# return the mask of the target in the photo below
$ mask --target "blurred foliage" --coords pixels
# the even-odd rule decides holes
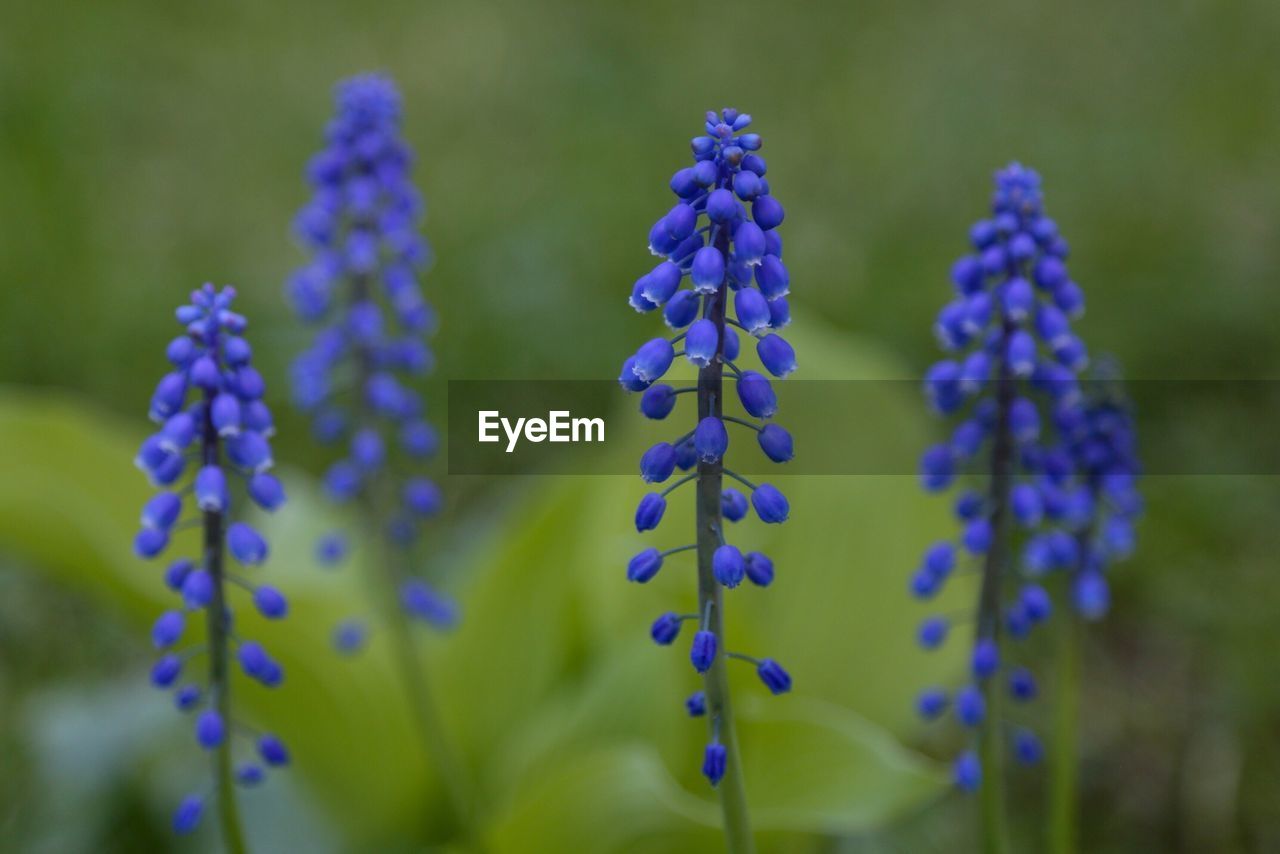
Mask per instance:
[[[669,201],[664,185],[705,109],[731,103],[756,114],[774,186],[790,212],[785,231],[798,331],[819,317],[882,340],[906,365],[873,376],[915,375],[935,356],[928,329],[968,223],[982,212],[991,170],[1016,157],[1043,172],[1049,208],[1074,246],[1072,270],[1090,297],[1083,335],[1139,378],[1273,377],[1279,368],[1280,116],[1280,6],[1260,0],[909,4],[888,2],[580,4],[564,0],[349,4],[326,1],[163,6],[141,0],[49,4],[7,0],[0,42],[0,374],[5,383],[70,388],[92,402],[41,416],[71,422],[3,447],[0,738],[6,766],[29,774],[61,736],[32,737],[57,709],[104,708],[88,725],[123,739],[145,700],[140,627],[158,606],[159,583],[126,552],[142,479],[124,467],[180,296],[205,279],[238,284],[272,394],[282,400],[284,367],[305,336],[281,304],[279,282],[302,255],[289,244],[287,222],[305,196],[300,168],[318,144],[334,80],[362,69],[385,69],[401,82],[438,264],[426,283],[442,317],[440,377],[427,391],[444,406],[443,377],[612,377],[625,350],[654,331],[624,306],[628,285],[645,266],[644,232]],[[678,662],[645,648],[636,629],[681,586],[625,592],[612,569],[636,543],[623,521],[639,486],[601,479],[550,483],[455,478],[440,562],[474,614],[458,637],[432,646],[446,675],[469,692],[453,713],[490,793],[505,793],[497,834],[540,825],[537,797],[577,796],[615,768],[631,768],[636,788],[661,795],[629,828],[677,827],[693,845],[705,813],[671,792],[700,792],[690,757],[696,730],[663,703],[688,685]],[[1259,851],[1280,849],[1280,684],[1275,679],[1276,478],[1155,478],[1138,558],[1116,575],[1115,613],[1089,637],[1084,841],[1088,850]],[[915,614],[903,615],[902,580],[943,511],[917,505],[909,479],[814,479],[789,485],[805,502],[788,533],[760,532],[803,571],[737,609],[770,652],[805,659],[799,685],[833,694],[809,696],[905,735],[902,698],[929,675],[904,651]],[[292,725],[307,701],[332,703],[350,737],[336,742],[315,720],[297,720],[305,793],[259,796],[254,826],[324,827],[329,814],[367,835],[411,822],[432,784],[425,768],[403,764],[401,706],[364,700],[394,693],[388,664],[376,650],[356,668],[324,657],[324,627],[351,581],[275,561],[317,622],[291,636],[290,688],[259,710]],[[161,708],[159,730],[120,743],[154,750],[152,763],[123,748],[94,799],[72,801],[75,772],[57,775],[57,803],[16,773],[0,784],[0,836],[19,826],[54,834],[91,821],[122,850],[152,849],[169,838],[147,822],[198,769],[165,758],[191,752]],[[842,825],[847,851],[953,850],[969,825],[964,803],[952,800],[885,836]],[[1221,436],[1222,412],[1205,400],[1139,422],[1146,435]],[[325,517],[297,475],[293,508],[271,525],[281,556]],[[925,423],[913,400],[889,430],[867,430],[862,412],[846,421],[851,441],[917,441]],[[1040,795],[1033,775],[1019,786],[1019,840],[1033,850]],[[606,830],[628,833],[619,805],[645,796],[592,785]],[[320,453],[301,441],[281,455],[314,473]],[[844,630],[813,650],[801,629],[834,621]],[[306,428],[281,406],[282,436],[302,436]],[[43,452],[63,475],[26,475]],[[1242,430],[1275,430],[1241,407]],[[75,850],[76,843],[52,836],[42,850]],[[583,751],[548,762],[569,738]],[[396,776],[376,769],[388,754],[403,768]],[[821,364],[801,347],[803,376]],[[565,731],[567,714],[597,722]],[[486,646],[479,627],[502,629]]]
[[[683,654],[654,647],[645,631],[654,614],[693,599],[694,589],[687,560],[671,559],[662,577],[642,589],[627,585],[622,576],[627,557],[641,546],[625,522],[644,485],[631,478],[558,478],[532,482],[510,515],[469,538],[456,567],[441,568],[464,604],[467,618],[455,635],[432,639],[426,649],[445,715],[480,783],[483,831],[493,851],[702,851],[717,844],[718,813],[698,772],[705,724],[687,720],[682,699],[699,683]],[[918,530],[938,527],[942,511],[918,493],[910,479],[779,478],[796,508],[786,531],[744,521],[745,536],[772,554],[779,566],[779,583],[768,594],[750,589],[732,594],[728,631],[733,647],[779,657],[798,679],[795,696],[768,699],[747,666],[735,672],[742,710],[745,770],[765,851],[816,851],[823,837],[874,830],[937,797],[946,777],[925,759],[908,752],[893,737],[910,731],[911,698],[920,679],[943,678],[956,669],[957,654],[917,663],[909,632],[912,604],[902,595],[901,577],[882,568],[908,565],[916,555]],[[407,838],[435,838],[440,791],[422,761],[385,650],[377,644],[355,662],[328,651],[326,633],[361,597],[356,572],[322,572],[309,564],[310,542],[336,520],[297,472],[288,473],[292,502],[276,516],[260,519],[276,556],[264,570],[293,600],[290,619],[267,623],[243,608],[236,614],[240,632],[278,654],[288,674],[285,689],[268,693],[247,680],[237,682],[238,705],[251,721],[287,736],[297,756],[296,773],[284,775],[281,815],[328,827],[356,851],[404,845]],[[152,738],[123,737],[113,765],[116,778],[135,776],[149,796],[137,806],[160,825],[165,808],[203,775],[182,758],[197,753],[177,715],[144,687],[145,626],[172,596],[159,581],[159,570],[129,553],[137,511],[149,490],[128,465],[141,433],[73,400],[12,390],[0,400],[0,447],[5,472],[0,486],[0,544],[47,578],[107,610],[138,635],[131,649],[126,641],[120,655],[133,663],[133,701],[147,719]],[[810,331],[795,339],[826,370],[852,375],[886,370],[873,353]],[[923,442],[912,399],[861,420],[869,442]],[[96,728],[99,711],[108,718],[106,732],[138,720],[118,688],[110,704],[93,697],[79,697],[81,727]],[[30,718],[31,700],[18,716],[37,746],[49,720]],[[76,775],[76,761],[55,757],[54,765]],[[73,748],[93,743],[84,733],[70,739]],[[194,534],[178,540],[173,551],[194,545]],[[673,497],[677,513],[692,493]],[[110,707],[126,716],[111,724]],[[60,798],[60,784],[43,797]]]

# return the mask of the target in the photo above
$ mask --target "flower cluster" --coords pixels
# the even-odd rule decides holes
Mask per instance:
[[[1076,482],[1082,485],[1089,498],[1089,513],[1080,515],[1075,531],[1079,548],[1078,558],[1072,574],[1071,602],[1085,619],[1098,619],[1107,612],[1110,602],[1109,586],[1105,573],[1110,564],[1128,557],[1136,547],[1135,521],[1142,511],[1144,503],[1136,485],[1140,472],[1132,413],[1121,391],[1118,370],[1108,364],[1099,366],[1093,379],[1088,382],[1077,405],[1061,407],[1055,414],[1055,422],[1064,447],[1074,464]]]
[[[228,600],[229,582],[247,590],[258,613],[269,619],[284,618],[288,602],[277,589],[231,573],[223,564],[226,552],[243,567],[256,567],[266,560],[269,546],[260,533],[243,521],[229,522],[240,480],[250,501],[270,512],[285,503],[285,492],[274,474],[269,438],[274,430],[271,412],[263,400],[264,380],[251,364],[252,348],[243,336],[247,321],[231,309],[235,290],[207,285],[191,295],[191,303],[178,309],[176,318],[186,329],[167,346],[167,357],[173,368],[158,384],[150,402],[150,416],[161,428],[142,443],[136,462],[160,491],[144,505],[134,547],[137,556],[151,560],[166,550],[174,533],[190,525],[203,528],[202,555],[174,560],[165,571],[165,584],[179,596],[181,605],[160,615],[153,626],[152,641],[161,654],[151,670],[151,681],[157,688],[171,689],[177,709],[195,715],[194,733],[200,746],[229,759],[231,735],[246,730],[229,719],[229,660],[233,647],[243,673],[265,686],[274,687],[283,680],[282,668],[257,641],[239,639],[232,632],[233,612]],[[283,766],[289,761],[285,745],[272,734],[255,735],[258,761],[247,761],[234,771],[237,783],[253,786],[264,778],[264,766]],[[187,832],[196,826],[203,810],[203,796],[193,795],[184,800],[173,818],[176,831]],[[207,618],[206,643],[179,650],[190,618],[203,610]],[[202,654],[209,660],[206,682],[184,678],[192,659]],[[182,520],[184,508],[192,513],[190,524]]]
[[[629,392],[643,392],[639,409],[649,419],[664,420],[674,411],[679,394],[696,394],[699,420],[688,434],[650,447],[639,463],[644,482],[662,485],[678,471],[687,473],[665,488],[643,496],[634,519],[640,533],[657,528],[667,508],[667,496],[681,484],[696,480],[699,543],[664,550],[649,547],[630,560],[626,577],[641,584],[653,579],[671,554],[697,549],[701,584],[696,613],[664,613],[652,624],[651,637],[662,646],[675,642],[685,621],[696,624],[690,655],[696,672],[707,675],[707,691],[690,696],[685,705],[692,716],[710,715],[712,739],[705,752],[703,771],[714,786],[724,776],[728,754],[720,736],[722,700],[711,674],[726,656],[748,661],[772,694],[788,692],[792,679],[775,661],[725,652],[721,626],[721,589],[734,589],[746,580],[763,587],[774,579],[773,562],[761,552],[745,552],[726,541],[722,521],[739,522],[751,507],[764,523],[782,523],[789,515],[789,502],[777,488],[767,483],[757,485],[723,467],[731,423],[751,430],[766,458],[781,464],[793,458],[792,435],[771,420],[778,406],[769,378],[757,371],[740,369],[740,331],[756,340],[756,354],[767,373],[782,379],[797,368],[793,349],[777,332],[789,323],[789,274],[781,259],[782,243],[777,228],[785,218],[783,208],[771,193],[758,134],[746,133],[751,117],[730,109],[706,115],[705,134],[692,139],[694,165],[676,171],[669,184],[678,201],[649,231],[649,250],[663,260],[635,282],[629,304],[639,312],[660,312],[674,336],[651,339],[623,364],[619,382]],[[681,355],[698,370],[698,384],[679,388],[659,382]],[[725,414],[721,373],[726,367],[734,376],[738,399],[748,419]],[[721,488],[723,474],[749,490],[750,496],[734,488]]]
[[[966,555],[979,564],[981,582],[970,663],[972,682],[950,696],[938,687],[923,691],[916,704],[926,719],[937,718],[950,706],[959,723],[978,732],[978,740],[1003,738],[997,707],[1005,691],[1017,703],[1034,698],[1037,684],[1028,669],[1012,663],[1012,651],[1004,639],[1021,640],[1048,619],[1053,609],[1050,594],[1040,582],[1052,570],[1074,571],[1080,556],[1077,532],[1093,511],[1091,491],[1077,480],[1072,452],[1049,437],[1058,422],[1079,409],[1081,396],[1077,374],[1087,363],[1086,348],[1071,329],[1071,319],[1083,312],[1082,290],[1067,276],[1067,244],[1043,210],[1039,176],[1015,163],[996,174],[991,217],[977,222],[969,232],[973,251],[958,260],[950,272],[957,296],[939,314],[935,329],[942,347],[955,355],[932,366],[925,377],[925,395],[938,414],[960,416],[948,442],[928,448],[920,461],[920,478],[926,491],[945,491],[967,470],[982,475],[986,491],[962,490],[953,505],[961,527],[959,542],[941,541],[929,547],[911,581],[911,592],[922,600],[937,595]],[[931,615],[920,624],[917,641],[928,650],[940,647],[953,627],[953,617]],[[963,789],[976,789],[985,770],[977,752],[964,752],[954,765],[955,781]],[[1014,755],[1027,764],[1038,762],[1043,751],[1033,732],[1015,728],[1012,736]],[[1013,561],[1015,540],[1023,543],[1019,561]]]
[[[294,401],[311,419],[316,439],[345,449],[323,477],[327,495],[336,502],[363,500],[390,542],[406,554],[419,537],[424,521],[441,511],[443,497],[437,485],[423,475],[393,475],[435,455],[439,436],[424,416],[424,400],[409,386],[432,369],[435,360],[426,340],[435,327],[435,314],[423,297],[418,279],[431,261],[431,251],[418,231],[424,204],[410,180],[411,152],[400,137],[401,105],[392,81],[370,74],[345,81],[337,87],[337,114],[326,131],[326,147],[311,161],[307,174],[315,195],[296,217],[296,233],[312,255],[308,263],[290,276],[286,292],[299,318],[318,327],[310,347],[295,360],[292,372]],[[402,580],[399,599],[408,615],[444,628],[456,622],[455,605],[419,579]],[[318,542],[315,556],[324,565],[338,565],[347,553],[347,537],[335,531]],[[333,640],[340,650],[350,651],[360,647],[367,633],[359,620],[350,620],[337,627]]]

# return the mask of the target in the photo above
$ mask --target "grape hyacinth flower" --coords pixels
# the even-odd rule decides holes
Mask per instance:
[[[245,498],[270,513],[285,503],[285,492],[272,472],[272,416],[265,402],[263,378],[252,365],[252,351],[244,335],[247,320],[232,310],[235,289],[205,285],[191,294],[191,303],[177,309],[177,320],[186,330],[170,342],[166,353],[173,369],[159,381],[150,403],[150,417],[161,427],[143,442],[136,463],[160,491],[144,505],[134,549],[139,558],[156,559],[165,551],[176,533],[190,526],[202,529],[201,552],[197,558],[175,558],[163,577],[177,599],[176,606],[160,615],[152,628],[152,642],[160,654],[150,673],[153,686],[172,691],[176,709],[193,717],[193,729],[198,746],[214,755],[216,803],[227,849],[244,850],[232,785],[261,781],[265,766],[286,766],[289,752],[275,735],[256,733],[231,714],[230,669],[237,664],[252,679],[269,688],[281,684],[284,670],[259,642],[241,638],[233,629],[234,617],[229,595],[232,585],[248,590],[251,606],[267,619],[281,619],[288,613],[287,599],[277,590],[229,567],[227,557],[246,569],[256,568],[267,559],[268,544],[249,523],[231,520],[233,511]],[[206,795],[194,794],[182,800],[172,819],[177,833],[194,831],[204,811]],[[193,620],[204,611],[205,643],[180,648]],[[233,772],[234,740],[250,737],[249,757]],[[202,657],[207,661],[203,680],[192,665]]]
[[[1132,411],[1124,396],[1118,369],[1112,362],[1100,363],[1075,405],[1063,406],[1055,414],[1055,425],[1074,467],[1074,478],[1084,497],[1073,519],[1077,537],[1077,561],[1071,568],[1070,603],[1085,620],[1096,620],[1105,615],[1111,599],[1105,573],[1109,566],[1130,556],[1136,547],[1135,523],[1144,506],[1137,487],[1140,473]]]
[[[771,193],[758,134],[746,132],[752,117],[730,109],[706,115],[705,134],[692,139],[693,165],[677,171],[669,184],[678,201],[649,231],[649,249],[661,261],[635,282],[629,304],[641,313],[660,312],[674,337],[651,339],[625,361],[618,381],[630,392],[643,392],[639,407],[646,417],[661,421],[672,414],[679,394],[695,394],[698,416],[684,436],[653,446],[641,460],[642,479],[660,485],[682,472],[674,482],[643,497],[634,518],[639,532],[656,529],[666,512],[667,497],[682,484],[695,483],[697,542],[661,551],[650,547],[630,560],[627,578],[642,584],[657,575],[667,557],[682,551],[697,551],[698,607],[689,614],[666,613],[650,628],[654,641],[667,646],[675,641],[683,622],[692,622],[691,664],[704,679],[704,689],[686,702],[690,715],[707,717],[711,739],[703,755],[703,772],[713,786],[719,786],[730,851],[747,851],[752,845],[725,662],[731,658],[750,663],[770,693],[788,692],[792,679],[777,662],[729,651],[723,629],[724,592],[739,587],[744,580],[764,588],[774,579],[773,562],[759,551],[745,554],[727,541],[723,522],[744,519],[750,506],[764,523],[782,523],[789,515],[789,502],[775,486],[750,482],[724,466],[730,442],[729,425],[750,429],[765,457],[782,464],[794,456],[791,434],[771,421],[778,407],[771,381],[761,372],[738,367],[743,340],[755,339],[757,355],[765,371],[777,379],[788,375],[797,367],[793,349],[777,332],[789,322],[789,274],[781,259],[782,242],[777,230],[785,215],[782,206]],[[696,385],[678,388],[659,382],[681,355],[699,371]],[[747,418],[726,414],[723,371],[730,370],[737,398]],[[738,482],[749,494],[722,485],[724,475]]]
[[[935,596],[957,572],[961,559],[973,558],[980,571],[969,668],[971,682],[950,697],[939,688],[926,689],[917,706],[925,718],[938,718],[950,705],[958,722],[973,731],[976,747],[961,754],[954,765],[954,781],[962,790],[982,789],[984,825],[990,851],[1003,847],[1002,742],[1006,735],[1002,710],[1006,696],[1018,703],[1033,698],[1036,690],[1030,672],[1018,665],[1015,645],[1048,619],[1053,609],[1042,579],[1050,570],[1072,568],[1077,550],[1070,523],[1088,497],[1073,482],[1071,457],[1044,438],[1053,428],[1053,413],[1078,405],[1080,390],[1076,375],[1086,362],[1086,351],[1070,322],[1083,311],[1083,296],[1066,269],[1067,244],[1043,210],[1039,175],[1015,163],[996,173],[991,217],[977,222],[969,232],[973,251],[956,261],[951,272],[956,297],[939,313],[934,332],[950,357],[929,368],[924,383],[926,398],[937,413],[958,418],[950,440],[927,449],[920,463],[921,484],[928,492],[943,492],[970,472],[979,475],[981,489],[963,488],[955,502],[960,538],[930,545],[910,583],[912,594],[925,601]],[[934,615],[919,628],[920,645],[930,650],[944,644],[954,618]],[[1019,731],[1013,739],[1014,752],[1023,762],[1039,759],[1031,731]],[[1025,544],[1019,566],[1013,559],[1017,542]]]
[[[435,313],[423,296],[419,281],[433,257],[420,229],[424,203],[411,180],[412,153],[401,136],[401,97],[390,79],[369,74],[343,81],[336,89],[337,114],[326,129],[324,149],[311,160],[306,173],[315,194],[296,216],[295,231],[311,258],[287,280],[286,293],[298,317],[315,329],[310,346],[297,357],[292,368],[293,402],[310,417],[314,438],[337,451],[323,479],[326,496],[337,504],[356,504],[378,554],[367,560],[373,586],[383,595],[389,633],[430,754],[446,783],[457,821],[463,822],[464,806],[459,760],[442,732],[410,629],[411,622],[446,631],[458,622],[456,603],[413,571],[421,562],[422,530],[443,508],[443,493],[420,469],[438,451],[438,434],[425,416],[425,401],[414,387],[435,365],[428,338],[436,326]],[[347,655],[360,650],[372,633],[362,620],[348,617],[332,633],[335,649]],[[342,532],[330,532],[316,544],[315,555],[324,566],[337,566],[349,556],[348,537]]]

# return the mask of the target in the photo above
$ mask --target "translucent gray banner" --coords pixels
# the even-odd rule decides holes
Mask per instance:
[[[636,475],[639,456],[657,441],[674,441],[695,428],[695,394],[679,394],[675,408],[664,420],[650,420],[640,413],[641,394],[628,394],[614,381],[463,381],[448,382],[448,472],[453,475],[561,474],[566,475]],[[915,475],[925,445],[946,440],[960,416],[941,417],[928,410],[920,380],[809,381],[792,379],[772,383],[779,401],[774,421],[794,436],[795,456],[789,463],[775,464],[765,457],[750,426],[731,423],[727,465],[745,475]],[[1143,469],[1145,475],[1280,475],[1280,380],[1140,380],[1127,382],[1123,388],[1135,420]],[[750,421],[739,402],[731,376],[725,376],[725,413]],[[1080,393],[1090,395],[1103,389],[1083,380]],[[675,389],[691,385],[671,380]]]

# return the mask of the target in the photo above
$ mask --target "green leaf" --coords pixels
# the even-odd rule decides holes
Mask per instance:
[[[947,781],[936,765],[905,749],[884,730],[845,708],[797,697],[786,703],[756,698],[743,715],[742,739],[750,739],[755,748],[744,760],[756,825],[763,830],[784,830],[838,835],[864,832],[885,826],[940,794]]]
[[[816,835],[853,833],[881,827],[936,796],[945,784],[936,767],[903,749],[881,729],[843,709],[818,702],[798,700],[785,704],[755,703],[743,719],[743,739],[753,747],[746,756],[755,831],[765,850],[775,850],[789,839],[792,851],[817,850],[821,844]],[[699,852],[719,848],[719,811],[705,784],[698,787],[704,796],[693,795],[672,777],[653,746],[622,738],[611,743],[568,752],[530,781],[494,825],[489,841],[494,852],[553,851]]]
[[[682,790],[667,772],[654,749],[639,742],[572,753],[521,792],[520,796],[496,822],[487,843],[494,854],[540,851],[647,852],[678,854],[716,850],[719,846],[718,809]]]

